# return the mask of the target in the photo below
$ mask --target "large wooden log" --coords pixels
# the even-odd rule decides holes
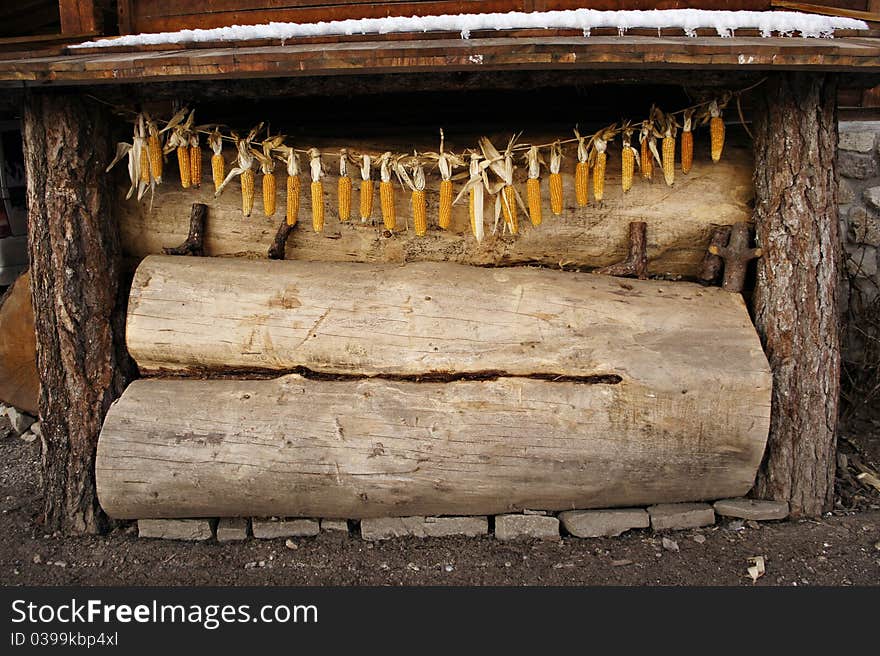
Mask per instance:
[[[833,75],[781,73],[769,77],[761,92],[755,123],[756,241],[765,253],[759,261],[755,297],[755,318],[774,376],[772,430],[767,455],[756,486],[758,496],[788,501],[794,515],[818,516],[832,507],[840,378],[839,295],[841,251],[838,218],[836,162],[837,144],[837,81]]]
[[[708,158],[708,148],[697,148],[694,167],[689,175],[678,175],[673,188],[657,180],[652,184],[641,181],[625,196],[620,189],[619,150],[612,149],[608,170],[604,205],[578,208],[573,193],[573,152],[563,168],[565,207],[562,217],[552,217],[546,180],[543,189],[545,222],[535,229],[522,217],[519,237],[489,235],[494,216],[487,210],[487,236],[480,245],[470,234],[467,202],[455,204],[451,229],[443,232],[436,225],[439,180],[435,169],[428,171],[427,201],[430,228],[427,236],[419,238],[404,226],[411,213],[409,194],[397,189],[396,198],[400,229],[392,235],[383,229],[377,201],[373,217],[376,225],[364,225],[356,218],[346,223],[338,222],[335,176],[331,174],[324,185],[327,222],[324,234],[314,234],[310,224],[310,194],[303,193],[300,221],[288,238],[286,258],[300,260],[377,262],[444,261],[481,265],[537,264],[593,268],[609,265],[627,256],[629,222],[647,222],[649,272],[653,275],[681,275],[696,278],[714,227],[750,220],[753,194],[751,150],[733,142],[726,147],[722,161],[714,165]],[[209,206],[209,218],[205,239],[205,255],[266,258],[283,215],[264,218],[259,200],[250,219],[242,217],[238,182],[233,182],[218,200],[213,197],[212,186],[206,183],[200,190],[180,190],[174,166],[167,166],[165,184],[141,202],[123,200],[128,185],[118,188],[119,219],[124,251],[134,258],[163,252],[163,247],[176,246],[187,238],[189,209],[195,201]],[[337,143],[317,143],[324,151],[327,170],[336,171],[333,155],[341,146]],[[436,150],[436,143],[406,143],[406,149]],[[369,150],[384,144],[348,142],[346,146]],[[279,190],[285,189],[283,173],[279,173]],[[388,148],[404,148],[403,143],[388,143]],[[279,207],[284,207],[283,192],[279,192]],[[207,158],[202,169],[211,171]]]
[[[109,110],[82,95],[34,92],[26,97],[24,108],[24,145],[29,221],[29,254],[36,333],[43,443],[44,530],[60,530],[79,533],[100,531],[104,520],[95,496],[93,458],[103,416],[134,372],[124,347],[124,296],[120,282],[121,256],[118,226],[113,216],[111,196],[104,170],[111,153]]]
[[[252,371],[290,372],[299,367],[332,374],[414,376],[493,372],[570,376],[617,375],[679,390],[708,385],[740,390],[766,385],[766,362],[741,296],[689,283],[625,280],[602,276],[523,267],[492,269],[442,263],[390,265],[149,256],[137,270],[130,295],[126,334],[129,350],[143,373],[173,372],[187,374]]]
[[[133,383],[109,412],[99,443],[95,467],[100,501],[107,514],[121,518],[216,516],[322,516],[351,517],[499,513],[527,508],[556,510],[698,500],[741,495],[750,489],[764,448],[769,420],[769,381],[765,370],[753,371],[743,362],[740,374],[718,382],[709,362],[695,361],[690,373],[661,387],[627,377],[618,384],[584,384],[506,377],[490,381],[416,382],[375,379],[309,380],[294,374],[270,381],[145,379]],[[653,357],[658,370],[664,370],[662,351]],[[641,348],[633,346],[633,360],[639,360]],[[678,337],[670,332],[670,350]]]

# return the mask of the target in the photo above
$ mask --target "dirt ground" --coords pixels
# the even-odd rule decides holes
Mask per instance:
[[[833,514],[819,521],[809,520],[753,524],[722,520],[714,528],[657,534],[641,529],[617,538],[589,539],[566,538],[549,542],[503,543],[490,538],[402,539],[373,544],[341,534],[323,534],[315,538],[297,539],[290,549],[283,540],[193,544],[137,538],[133,526],[121,527],[102,537],[62,538],[46,534],[37,524],[41,503],[38,488],[39,446],[0,432],[0,585],[573,585],[754,585],[747,572],[750,556],[764,556],[767,572],[756,585],[839,586],[880,585],[880,497],[869,490],[843,490]],[[880,437],[880,424],[867,424],[858,429],[871,440],[842,441],[842,449],[871,463]]]

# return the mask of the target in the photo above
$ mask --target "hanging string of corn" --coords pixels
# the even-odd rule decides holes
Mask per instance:
[[[518,204],[525,212],[529,212],[514,185],[514,177],[515,167],[513,159],[514,147],[516,136],[511,138],[503,155],[497,150],[488,138],[484,136],[479,141],[483,155],[489,163],[489,167],[501,181],[490,192],[496,194],[495,215],[495,224],[493,228],[493,232],[497,231],[498,221],[503,214],[505,228],[514,236],[519,233],[517,206]]]
[[[551,209],[554,215],[558,216],[562,214],[564,206],[563,185],[563,180],[560,172],[561,166],[562,154],[561,143],[558,141],[551,146],[549,184],[551,205]]]
[[[725,139],[725,127],[722,116],[722,108],[717,100],[712,100],[708,107],[708,111],[710,130],[710,135],[711,157],[713,162],[720,162]]]
[[[380,201],[383,223],[386,230],[390,231],[394,231],[396,227],[396,213],[394,191],[393,185],[391,180],[392,170],[392,152],[386,152],[379,158],[380,170]]]
[[[255,153],[260,164],[262,176],[262,191],[264,215],[268,217],[274,216],[276,209],[276,195],[277,183],[274,171],[275,167],[275,162],[272,151],[282,145],[284,137],[280,135],[273,137],[268,137],[261,142],[262,153]]]
[[[361,182],[359,194],[360,208],[360,215],[362,223],[366,223],[370,219],[372,214],[374,190],[371,178],[371,156],[364,153],[361,157],[361,164],[360,168],[361,178]]]
[[[308,152],[310,159],[311,193],[312,223],[314,232],[319,233],[323,232],[324,224],[324,206],[322,176],[324,175],[321,160],[321,154],[319,150],[315,148],[310,148]]]
[[[543,161],[537,146],[531,146],[526,155],[528,171],[527,188],[528,211],[529,217],[533,226],[539,226],[542,222],[542,204],[540,186],[540,167]]]
[[[590,165],[589,158],[588,137],[582,137],[576,128],[574,132],[577,142],[577,156],[578,160],[575,171],[575,179],[576,201],[579,207],[588,206],[589,198],[588,190]]]
[[[436,160],[441,177],[439,196],[438,224],[441,229],[447,229],[451,226],[453,197],[453,190],[452,175],[455,166],[464,166],[464,161],[456,155],[445,151],[445,139],[444,130],[440,129],[440,147],[438,153],[425,153],[426,157]]]
[[[594,197],[597,203],[601,203],[604,197],[605,179],[607,160],[607,146],[613,139],[615,132],[615,126],[613,125],[608,128],[601,130],[594,135],[592,140],[593,146],[591,153],[591,160],[593,171],[593,187]]]
[[[249,217],[253,209],[255,180],[255,175],[253,168],[255,159],[254,152],[250,149],[249,144],[262,129],[262,123],[252,129],[245,140],[241,138],[234,132],[232,133],[237,152],[236,166],[231,169],[220,186],[215,192],[215,197],[219,196],[234,177],[240,175],[242,212],[245,217]]]
[[[339,169],[339,175],[337,187],[337,196],[339,220],[343,222],[349,221],[351,213],[352,179],[348,174],[348,150],[344,148],[340,150]]]
[[[469,178],[452,204],[454,204],[467,194],[469,199],[469,214],[471,231],[478,243],[482,242],[484,235],[484,193],[488,186],[488,181],[485,171],[489,164],[488,160],[483,159],[479,153],[472,151],[470,155],[469,170]]]
[[[200,188],[202,175],[202,151],[200,143],[199,133],[195,131],[190,135],[190,151],[189,155],[191,175],[191,184],[196,189]]]
[[[222,154],[222,136],[219,131],[219,129],[215,127],[208,138],[208,142],[213,154],[211,158],[212,177],[215,189],[215,193],[219,191],[222,184],[225,178],[225,161]]]
[[[653,177],[653,166],[652,147],[654,140],[654,130],[653,121],[649,119],[642,122],[639,136],[640,150],[640,174],[643,179],[651,181]]]
[[[286,147],[286,164],[287,172],[286,195],[286,221],[288,226],[293,226],[297,223],[300,204],[301,186],[299,161],[299,157],[293,148]]]
[[[636,161],[640,163],[640,154],[631,144],[633,130],[628,122],[623,125],[622,140],[621,165],[621,181],[623,193],[627,193],[632,188]]]
[[[694,110],[688,110],[684,112],[683,118],[681,138],[681,169],[683,174],[688,174],[691,169],[693,161],[693,135],[692,131]]]

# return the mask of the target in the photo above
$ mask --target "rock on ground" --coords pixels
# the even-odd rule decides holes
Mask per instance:
[[[344,519],[321,519],[320,524],[321,530],[326,532],[335,531],[348,533],[348,522]]]
[[[510,540],[535,538],[540,539],[560,539],[559,521],[556,517],[533,515],[523,515],[513,514],[511,515],[500,515],[495,518],[495,537],[499,540],[505,541]]]
[[[213,535],[210,519],[143,519],[138,521],[138,535],[142,538],[156,538],[176,540],[203,541],[211,539]]]
[[[270,539],[286,537],[306,537],[318,535],[320,531],[320,526],[318,520],[301,518],[291,519],[253,518],[252,523],[253,537],[260,539]]]
[[[740,498],[715,501],[714,510],[718,515],[756,521],[785,519],[789,513],[789,507],[787,502],[781,501],[760,500]]]
[[[218,542],[224,542],[242,540],[248,539],[248,520],[245,518],[220,518],[217,528],[217,538]]]
[[[7,406],[5,413],[16,435],[23,435],[36,421],[37,419],[11,406]]]
[[[385,518],[371,518],[361,520],[361,535],[363,539],[371,541],[410,536],[415,537],[441,537],[458,535],[472,537],[488,534],[488,520],[486,516],[466,517],[431,517],[413,516],[411,517]]]
[[[683,529],[700,527],[714,524],[715,516],[713,508],[707,504],[701,503],[680,503],[676,504],[660,504],[649,507],[648,511],[651,521],[651,525],[654,530]]]
[[[560,513],[559,518],[566,530],[574,536],[584,538],[603,537],[615,537],[632,528],[647,528],[651,525],[648,513],[644,509],[633,508],[631,509],[575,510]]]

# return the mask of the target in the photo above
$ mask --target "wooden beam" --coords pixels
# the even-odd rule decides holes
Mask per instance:
[[[836,168],[837,138],[836,78],[824,74],[782,73],[771,76],[761,90],[753,129],[755,141],[756,240],[764,255],[758,261],[758,276],[754,299],[756,323],[774,375],[773,408],[768,449],[757,480],[757,496],[789,501],[793,515],[818,516],[832,506],[840,378],[840,352],[838,292],[842,242],[839,233]]]
[[[773,0],[771,4],[774,7],[796,11],[841,17],[851,18],[868,22],[880,22],[880,13],[876,8],[868,11],[862,11],[832,6],[828,6],[796,2],[792,2],[785,0]]]
[[[103,22],[101,14],[94,0],[58,0],[61,24],[61,32],[66,35],[70,34],[97,33],[101,32],[103,28]]]
[[[106,107],[78,95],[34,92],[26,96],[24,110],[24,147],[29,217],[29,255],[37,344],[37,367],[40,377],[40,411],[43,440],[44,531],[61,530],[74,533],[93,533],[103,528],[104,520],[95,496],[93,460],[97,438],[104,415],[134,373],[124,345],[124,294],[120,288],[120,245],[104,168],[112,153],[110,137],[111,116]]]

